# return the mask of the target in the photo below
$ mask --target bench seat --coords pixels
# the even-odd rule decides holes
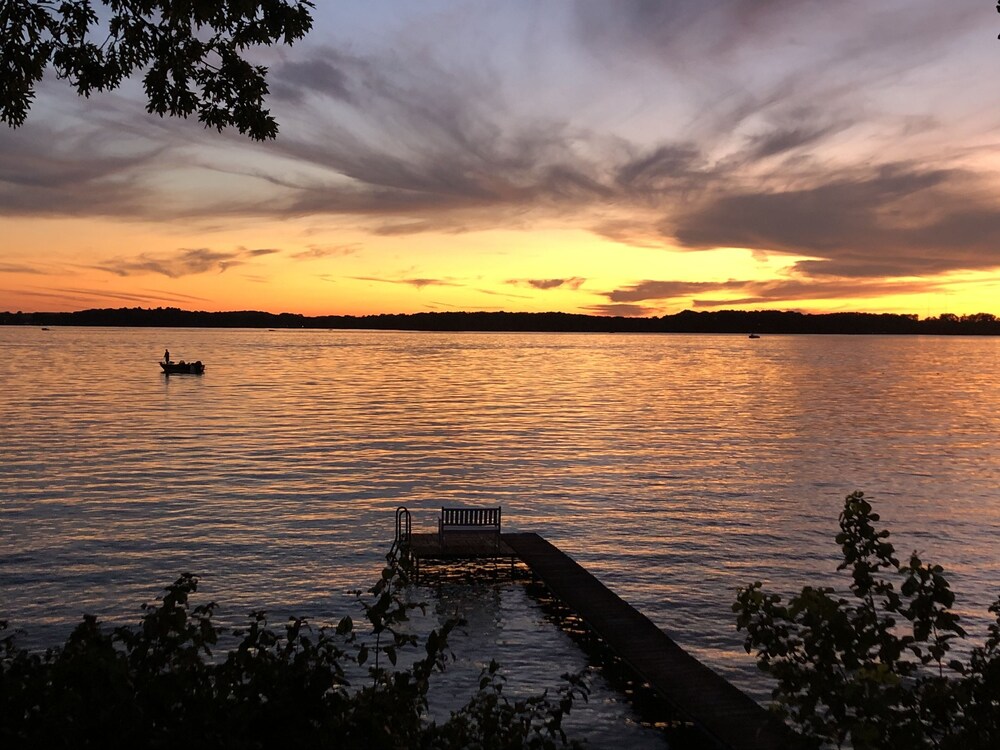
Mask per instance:
[[[478,534],[482,533],[494,535],[499,542],[501,523],[502,511],[500,506],[493,508],[474,508],[442,507],[439,519],[439,539],[442,547],[446,545],[446,538],[448,534],[456,533],[467,534],[473,533]]]

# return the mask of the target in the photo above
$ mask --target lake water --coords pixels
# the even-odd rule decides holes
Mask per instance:
[[[845,495],[858,488],[873,498],[902,555],[916,549],[949,571],[963,621],[980,640],[988,619],[986,608],[1000,589],[1000,338],[801,336],[535,334],[0,327],[0,617],[27,631],[26,642],[58,643],[85,610],[112,622],[127,622],[183,570],[200,573],[203,591],[235,622],[251,608],[306,615],[321,623],[353,611],[349,592],[374,581],[393,533],[393,510],[403,504],[413,512],[415,530],[431,530],[441,504],[502,505],[506,530],[537,531],[571,555],[703,661],[762,701],[770,690],[743,649],[730,609],[736,586],[758,579],[780,593],[835,579],[837,517]],[[438,611],[461,605],[471,620],[468,653],[455,649],[470,671],[495,654],[528,689],[555,685],[560,672],[583,668],[587,661],[520,586],[509,584],[426,589]],[[615,691],[599,686],[583,720],[598,745],[620,743],[624,724],[636,743],[656,743]],[[156,362],[166,347],[175,359],[205,360],[205,375],[164,377]]]

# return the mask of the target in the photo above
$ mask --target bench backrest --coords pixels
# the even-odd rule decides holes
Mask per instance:
[[[465,530],[478,530],[499,532],[501,521],[501,507],[491,508],[448,508],[442,507],[439,525],[442,531],[450,527],[461,527]]]

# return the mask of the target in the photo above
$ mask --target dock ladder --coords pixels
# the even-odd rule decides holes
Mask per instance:
[[[408,555],[411,536],[411,515],[407,508],[403,506],[399,506],[396,510],[395,515],[395,538],[386,557],[390,562],[394,562],[401,554]]]

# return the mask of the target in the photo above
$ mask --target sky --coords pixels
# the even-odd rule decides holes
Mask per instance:
[[[296,45],[253,52],[270,69],[268,105],[280,124],[278,139],[261,144],[232,131],[205,130],[198,121],[149,116],[137,82],[82,100],[63,82],[47,74],[26,124],[15,130],[0,124],[0,311],[68,311],[104,307],[178,307],[191,310],[258,310],[316,315],[471,310],[544,311],[633,316],[730,309],[893,312],[924,316],[1000,311],[1000,15],[987,0],[466,0],[319,0],[311,33]]]

